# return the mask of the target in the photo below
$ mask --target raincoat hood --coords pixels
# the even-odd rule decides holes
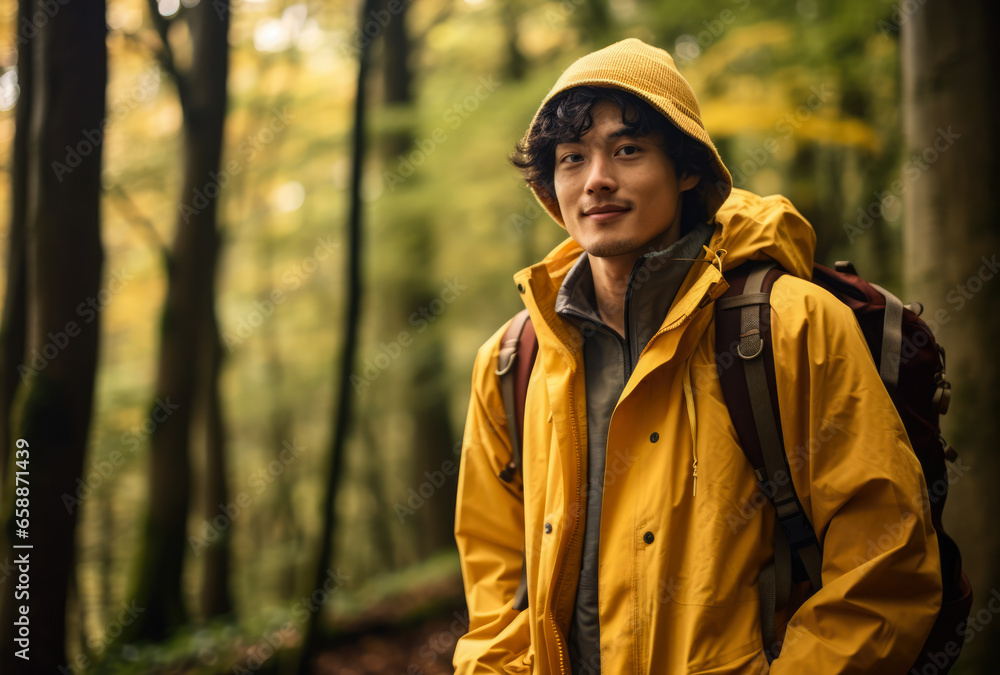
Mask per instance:
[[[536,130],[536,123],[545,107],[558,95],[574,87],[585,86],[616,88],[633,94],[647,102],[682,132],[704,146],[709,152],[714,180],[705,175],[694,189],[710,220],[728,197],[733,186],[731,177],[701,120],[699,104],[692,88],[678,70],[670,53],[633,38],[629,38],[582,57],[566,69],[542,102],[531,123],[522,143],[526,142]],[[555,200],[533,189],[539,202],[560,226],[565,226],[558,204]]]

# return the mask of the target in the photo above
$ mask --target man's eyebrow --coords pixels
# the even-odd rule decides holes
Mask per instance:
[[[626,126],[623,126],[607,135],[606,140],[613,140],[622,137],[628,137],[637,138],[642,136],[641,134],[637,134],[635,130]]]

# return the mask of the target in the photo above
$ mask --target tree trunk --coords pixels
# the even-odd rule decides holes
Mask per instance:
[[[200,3],[184,11],[189,23],[193,53],[190,73],[174,72],[183,113],[183,185],[179,200],[179,213],[168,271],[168,285],[160,328],[160,349],[151,418],[158,424],[150,436],[149,506],[132,585],[137,604],[146,608],[128,632],[126,640],[162,639],[186,621],[182,582],[184,557],[189,545],[186,533],[190,494],[190,442],[194,402],[198,383],[196,369],[203,318],[214,311],[214,280],[220,239],[217,224],[217,198],[220,186],[213,177],[219,168],[226,104],[229,8],[225,0]]]
[[[97,296],[100,289],[103,259],[100,237],[101,157],[107,71],[105,4],[99,0],[82,0],[64,5],[31,38],[33,68],[28,180],[27,275],[27,349],[40,357],[29,360],[15,398],[12,424],[20,449],[15,451],[4,496],[5,531],[19,536],[3,548],[16,566],[4,585],[0,627],[0,672],[53,672],[65,663],[67,596],[74,563],[76,511],[64,508],[61,495],[75,493],[75,481],[82,473],[92,409],[99,340],[99,322],[94,315],[89,322],[75,311],[80,303]],[[13,623],[27,612],[30,644],[15,642],[21,631]],[[22,472],[21,494],[16,494],[13,471]],[[14,597],[18,586],[28,585],[28,597]],[[24,648],[31,665],[14,654]],[[70,161],[67,146],[77,155]]]
[[[523,80],[527,72],[528,63],[520,46],[520,37],[518,24],[522,11],[518,0],[504,0],[500,8],[502,24],[504,28],[506,52],[505,69],[509,78],[518,82]]]
[[[32,41],[23,41],[18,44],[17,71],[20,90],[15,111],[15,131],[12,148],[11,185],[11,217],[8,240],[7,276],[2,316],[0,316],[0,500],[3,497],[11,445],[11,408],[20,377],[17,369],[25,357],[26,323],[26,274],[25,259],[28,194],[28,155],[32,97]],[[31,0],[18,0],[17,27],[30,21]]]
[[[410,482],[415,487],[427,480],[424,472],[437,472],[444,461],[455,458],[451,451],[452,433],[448,408],[448,392],[442,384],[445,372],[442,346],[438,331],[431,330],[416,337],[417,344],[407,350],[404,358],[410,365],[402,395],[385,392],[392,404],[408,411],[414,427],[410,456],[414,458]],[[394,280],[394,287],[384,295],[391,308],[380,322],[379,333],[397,336],[400,331],[412,327],[406,320],[419,308],[429,306],[440,290],[429,285],[433,274],[435,246],[431,223],[419,217],[413,217],[388,225],[390,245],[398,247],[407,262],[406,273]],[[386,105],[412,108],[414,104],[412,86],[413,73],[409,66],[411,41],[408,32],[405,13],[400,13],[386,26],[384,74]],[[405,522],[414,531],[416,548],[424,556],[453,541],[454,491],[447,486],[435,494],[432,502],[419,517]],[[412,129],[386,135],[382,142],[385,161],[391,165],[411,150],[414,140]],[[509,1],[502,8],[508,33],[508,47],[516,48],[516,14]],[[392,544],[387,536],[376,546],[382,556]],[[384,519],[391,520],[397,516],[384,501]],[[368,450],[377,457],[379,445]],[[389,526],[383,525],[380,531],[392,531]]]
[[[905,193],[905,255],[908,294],[925,304],[924,316],[947,351],[947,372],[955,391],[943,434],[959,452],[945,514],[946,526],[962,548],[964,563],[977,594],[973,614],[984,607],[1000,584],[998,538],[993,518],[1000,510],[1000,492],[995,488],[999,476],[995,447],[1000,430],[996,337],[1000,328],[1000,279],[995,279],[1000,236],[993,191],[1000,182],[1000,134],[994,118],[1000,99],[994,77],[1000,66],[1000,52],[992,31],[999,17],[996,4],[967,0],[947,3],[942,0],[927,0],[914,12],[902,18],[902,36],[905,160],[921,167],[921,175]],[[993,673],[1000,654],[1000,621],[978,621],[975,639],[967,642],[960,662],[971,672]]]
[[[363,177],[365,141],[366,87],[370,54],[370,41],[364,43],[359,52],[355,103],[348,227],[348,278],[344,288],[346,313],[343,323],[345,334],[340,361],[334,373],[335,391],[334,427],[332,433],[329,464],[321,513],[321,526],[319,532],[319,552],[313,574],[308,576],[312,585],[307,591],[308,595],[328,585],[328,570],[335,558],[333,545],[336,520],[335,507],[341,484],[344,462],[344,451],[354,398],[350,378],[356,358],[362,289],[361,269],[362,261],[362,212],[361,189]],[[319,626],[324,603],[320,603],[309,615],[304,632],[304,639],[297,668],[302,675],[310,672],[310,663],[319,648]],[[377,7],[377,0],[363,0],[358,26],[362,28],[369,13]],[[324,601],[329,599],[329,593],[325,593]]]
[[[205,462],[205,520],[210,523],[220,515],[228,516],[226,509],[230,502],[226,473],[226,438],[219,385],[219,381],[224,353],[214,306],[214,292],[206,293],[209,301],[202,304],[200,347],[203,353],[199,370],[199,419],[195,429],[204,442]],[[202,552],[204,559],[204,571],[201,593],[202,617],[209,619],[229,614],[234,610],[230,590],[231,546],[233,530],[231,526],[218,534],[216,539],[208,543]]]
[[[430,330],[421,337],[430,343],[419,351],[421,358],[415,369],[410,392],[414,403],[411,408],[415,423],[415,455],[418,463],[414,472],[414,488],[421,491],[425,482],[436,488],[431,497],[427,499],[419,519],[418,549],[424,559],[441,548],[455,548],[454,529],[458,479],[457,472],[459,456],[453,452],[454,436],[452,430],[447,398],[444,350],[439,337],[441,331]],[[424,306],[432,306],[429,301]],[[439,299],[435,295],[431,300]]]

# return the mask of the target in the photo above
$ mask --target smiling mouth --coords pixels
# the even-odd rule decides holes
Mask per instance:
[[[629,212],[629,208],[621,206],[606,206],[604,207],[599,207],[583,212],[585,218],[600,222],[610,220]]]

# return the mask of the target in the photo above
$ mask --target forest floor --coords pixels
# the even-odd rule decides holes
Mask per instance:
[[[457,605],[416,623],[404,626],[389,626],[362,634],[338,646],[328,647],[314,662],[313,672],[317,675],[440,675],[454,673],[451,663],[457,639],[467,630],[467,612],[463,604]]]
[[[331,637],[322,653],[313,661],[313,672],[317,675],[437,675],[454,673],[451,662],[457,640],[468,629],[468,615],[464,602],[461,576],[447,566],[442,569],[432,564],[429,573],[421,574],[419,579],[409,578],[402,587],[375,600],[371,597],[359,613],[336,620],[327,628]],[[392,584],[379,584],[383,590]]]

